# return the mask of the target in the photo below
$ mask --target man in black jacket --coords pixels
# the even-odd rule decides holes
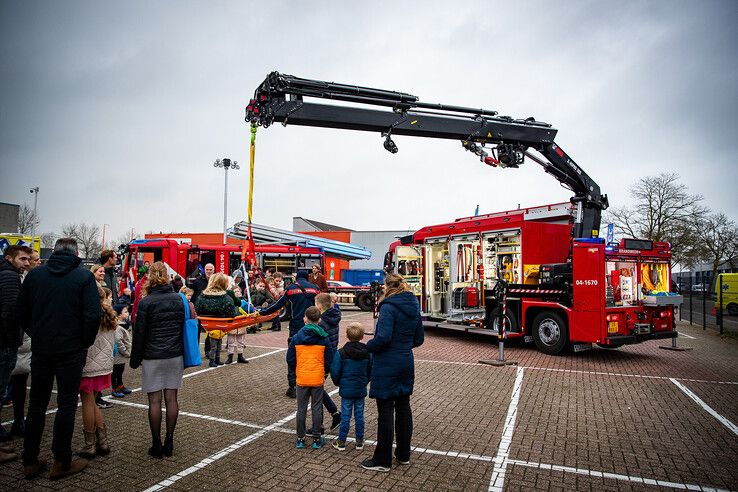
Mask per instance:
[[[297,274],[297,280],[286,287],[283,295],[275,302],[263,309],[259,310],[260,314],[266,315],[280,310],[289,302],[291,306],[291,311],[292,315],[289,324],[289,332],[288,345],[292,337],[305,325],[304,320],[305,312],[307,308],[315,305],[315,296],[320,293],[319,288],[315,285],[308,281],[308,273],[300,270]],[[296,398],[296,374],[290,369],[288,364],[288,389],[285,395],[291,398]]]
[[[8,381],[16,363],[17,351],[22,342],[22,331],[17,318],[16,305],[21,286],[20,274],[29,269],[30,258],[32,251],[30,247],[18,245],[12,245],[5,249],[4,256],[0,261],[0,395],[4,395]],[[0,448],[0,463],[17,458],[12,449]],[[10,435],[0,426],[0,441],[4,442],[11,439]]]
[[[89,270],[81,268],[76,241],[71,238],[62,238],[56,242],[53,253],[47,263],[29,272],[24,281],[18,301],[18,313],[23,330],[30,336],[32,345],[31,372],[31,386],[23,454],[24,474],[29,478],[36,477],[46,464],[38,459],[45,421],[45,416],[53,385],[56,378],[58,410],[55,417],[52,447],[55,460],[50,473],[50,479],[56,479],[77,473],[87,465],[87,460],[81,459],[72,460],[71,444],[74,428],[81,373],[86,361],[87,349],[94,343],[100,323],[101,311],[97,285],[94,277]]]

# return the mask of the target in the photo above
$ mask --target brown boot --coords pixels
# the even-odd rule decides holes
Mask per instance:
[[[56,480],[79,473],[89,464],[89,460],[80,458],[72,460],[68,467],[64,467],[61,462],[55,460],[52,466],[49,476],[50,480]]]
[[[77,452],[78,455],[84,458],[90,459],[96,457],[96,433],[94,432],[83,431],[84,434],[85,446]]]
[[[12,461],[18,458],[17,454],[13,452],[9,453],[4,452],[0,452],[0,463],[4,463]]]
[[[96,451],[98,455],[106,455],[110,453],[110,448],[108,444],[106,427],[103,424],[103,427],[98,427],[95,432],[97,441],[96,446]]]
[[[46,468],[46,460],[38,460],[33,464],[28,464],[24,465],[23,470],[24,475],[26,479],[32,479],[36,477],[42,471]]]

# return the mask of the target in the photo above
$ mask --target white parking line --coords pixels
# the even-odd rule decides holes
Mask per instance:
[[[179,480],[217,461],[268,433],[270,431],[278,428],[296,417],[296,412],[293,413],[276,422],[273,423],[229,446],[211,455],[192,466],[168,478],[161,481],[145,490],[144,492],[151,492],[161,490],[170,486]],[[328,393],[331,396],[339,391],[336,389]]]
[[[720,414],[711,407],[685,386],[672,377],[671,382],[677,386],[681,390],[691,399],[695,402],[727,428],[736,435],[738,436],[738,427],[731,421]]]
[[[503,491],[510,446],[512,441],[517,415],[517,409],[521,391],[523,376],[523,367],[517,367],[515,381],[513,387],[511,399],[505,420],[503,431],[495,461],[488,489],[490,491],[499,492]]]
[[[183,378],[186,378],[226,366],[226,363],[224,365],[212,368],[209,367],[183,375]],[[248,358],[249,361],[257,359],[283,351],[288,350],[284,348],[277,348],[276,350]],[[107,396],[102,399],[111,402],[115,402],[119,400],[114,400],[112,396]],[[45,413],[46,416],[57,412],[57,408],[53,408]],[[13,419],[1,423],[0,425],[9,425],[13,423]],[[142,387],[139,387],[131,390],[132,393],[141,391]],[[52,389],[53,394],[57,392]],[[78,401],[78,406],[82,405]],[[269,348],[268,346],[263,348]]]
[[[708,491],[719,492],[730,492],[725,489],[719,489],[711,487],[694,484],[673,482],[657,479],[646,478],[632,475],[628,475],[577,468],[567,466],[530,462],[518,460],[507,460],[507,464],[535,468],[545,470],[559,471],[598,478],[604,478],[637,483],[684,490]]]
[[[681,337],[685,337],[689,339],[695,339],[698,338],[690,335],[688,335],[682,332],[678,332],[678,335]]]
[[[428,454],[469,459],[477,461],[492,462],[495,457],[455,451],[445,451],[413,446],[410,451],[420,454]],[[261,430],[265,429],[269,426],[218,417],[179,410],[179,415],[220,423],[245,427]],[[114,404],[137,408],[144,410],[148,410],[148,405],[120,400],[109,400]],[[294,435],[296,429],[281,427],[271,428],[271,431]],[[376,441],[368,439],[364,439],[364,445],[376,445]],[[325,434],[326,439],[330,439],[337,438],[337,435]],[[346,442],[355,442],[355,438],[347,436]]]
[[[677,379],[682,381],[732,385],[738,385],[738,381],[725,381],[709,380],[682,378],[674,378],[667,376],[641,375],[641,374],[622,373],[580,370],[564,369],[541,367],[523,366],[524,369],[529,370],[545,371],[567,373],[578,374],[599,375],[621,377],[628,377],[659,380],[668,380]]]
[[[446,451],[413,446],[411,450],[415,453],[485,462],[494,462],[496,468],[503,469],[510,464],[543,470],[559,471],[597,478],[603,478],[683,490],[711,491],[720,492],[724,490],[698,484],[672,482],[663,480],[630,475],[557,465],[505,458],[499,454],[495,457],[450,450]],[[270,431],[294,435],[295,429],[272,425],[265,426],[258,424],[184,411],[179,411],[180,415],[214,422],[251,428],[256,429],[265,433]],[[119,400],[111,400],[114,404],[147,410],[147,405]],[[160,482],[147,490],[160,490],[172,484],[176,481],[171,477]],[[195,465],[176,475],[180,478],[186,476],[206,466]],[[216,453],[200,463],[210,460],[209,464],[213,462],[213,456],[220,455],[218,460],[231,452],[224,454]],[[374,440],[366,439],[363,444],[372,446],[377,444]],[[284,423],[294,418],[294,414],[283,419]],[[247,442],[252,442],[255,438],[253,434],[244,439],[252,438]],[[326,434],[326,439],[336,438],[334,435]],[[355,438],[347,437],[347,441],[354,442]],[[511,432],[509,425],[504,432]]]

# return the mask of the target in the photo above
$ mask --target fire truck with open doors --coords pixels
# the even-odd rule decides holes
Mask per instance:
[[[671,256],[668,244],[624,238],[618,245],[606,245],[603,240],[586,238],[572,240],[570,236],[573,207],[569,202],[458,219],[450,223],[424,227],[392,244],[385,258],[386,270],[403,274],[420,301],[425,326],[499,336],[500,303],[495,291],[499,278],[507,284],[505,310],[506,336],[532,340],[541,351],[550,354],[559,354],[570,344],[579,349],[596,344],[610,349],[651,339],[670,338],[675,335],[673,305],[682,298],[668,295]]]
[[[399,135],[456,140],[484,164],[496,168],[517,168],[529,159],[574,193],[569,203],[462,219],[452,223],[424,228],[396,244],[387,261],[390,266],[413,282],[427,321],[448,327],[492,333],[498,332],[495,320],[518,336],[531,335],[543,353],[560,354],[572,341],[582,348],[594,342],[608,348],[650,339],[676,338],[674,308],[682,297],[670,294],[669,244],[626,238],[617,245],[608,245],[598,238],[602,211],[608,207],[608,199],[599,186],[554,140],[558,131],[549,124],[530,118],[520,119],[500,115],[492,110],[421,102],[417,96],[406,93],[302,78],[273,72],[259,85],[246,109],[246,119],[251,125],[267,127],[274,123],[374,132],[382,135],[384,148],[394,154],[399,150],[392,137]],[[317,103],[311,99],[329,99],[331,104]]]

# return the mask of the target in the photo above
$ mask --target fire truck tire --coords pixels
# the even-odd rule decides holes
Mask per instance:
[[[506,332],[509,333],[515,332],[519,332],[517,321],[517,319],[514,312],[508,308],[505,313]],[[498,310],[494,310],[491,315],[491,320],[490,326],[493,331],[498,332]]]
[[[372,297],[369,292],[365,292],[358,295],[356,299],[356,304],[358,308],[362,311],[373,311],[373,306]]]
[[[549,355],[559,355],[563,353],[567,345],[568,339],[568,327],[563,317],[559,314],[553,311],[541,311],[534,319],[532,327],[532,334],[535,345],[542,352]]]

